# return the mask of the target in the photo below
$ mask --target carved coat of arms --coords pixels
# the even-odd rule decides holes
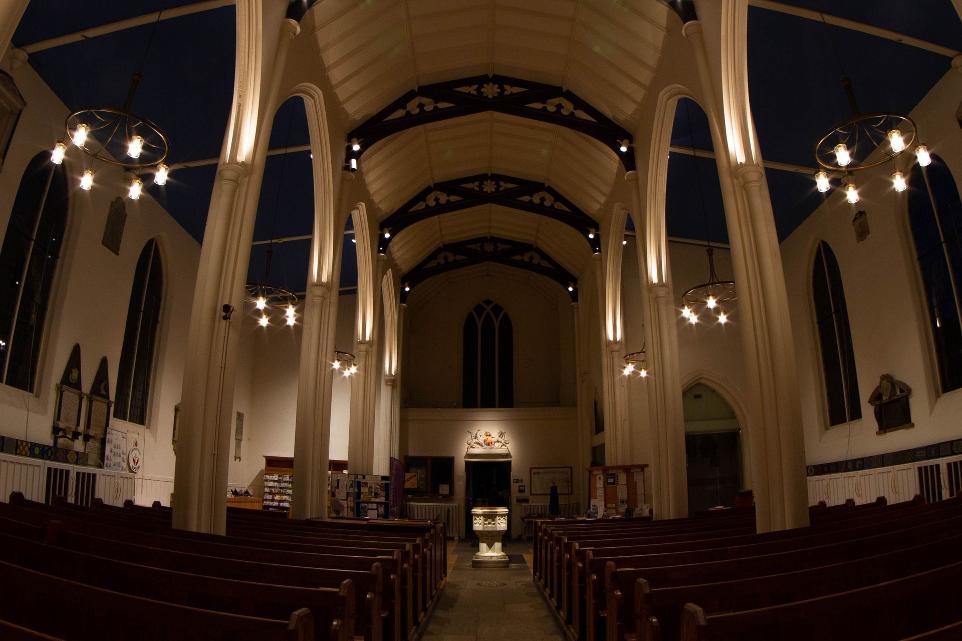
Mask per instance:
[[[505,431],[500,431],[495,434],[489,431],[477,430],[473,432],[468,432],[469,437],[466,443],[468,450],[479,449],[483,450],[496,449],[507,449],[509,442]]]

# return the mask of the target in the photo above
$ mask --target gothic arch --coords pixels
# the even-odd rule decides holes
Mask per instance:
[[[606,336],[609,341],[621,341],[623,329],[622,312],[622,278],[623,248],[624,231],[629,213],[627,208],[620,203],[615,203],[605,235],[605,248],[603,254],[605,269],[605,326]]]
[[[384,354],[384,375],[389,376],[396,376],[398,368],[398,355],[399,351],[398,344],[399,337],[398,332],[398,289],[394,279],[393,270],[389,268],[384,275],[381,282],[382,305],[383,315],[383,333],[385,349]]]
[[[356,242],[358,279],[357,300],[357,313],[355,327],[355,337],[357,341],[367,343],[371,341],[373,337],[375,321],[374,286],[374,273],[375,257],[372,247],[372,235],[365,203],[359,201],[350,211]]]

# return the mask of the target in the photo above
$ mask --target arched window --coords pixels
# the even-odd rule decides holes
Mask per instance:
[[[0,324],[0,382],[33,392],[49,298],[65,230],[68,207],[67,184],[63,166],[50,163],[50,152],[42,152],[32,159],[22,176],[0,252]]]
[[[962,388],[962,300],[962,203],[952,174],[940,158],[933,156],[931,164],[925,168],[915,165],[910,178],[909,215],[923,287],[926,295],[927,309],[938,367],[941,392]]]
[[[843,286],[836,257],[827,243],[819,242],[813,268],[813,300],[816,318],[828,415],[830,425],[837,425],[861,418],[861,408],[854,354]]]
[[[489,300],[485,300],[474,307],[465,320],[463,331],[463,408],[513,407],[513,332],[511,320],[501,306]]]
[[[163,277],[161,260],[156,241],[152,239],[145,246],[138,260],[129,305],[121,357],[119,364],[116,400],[114,407],[114,417],[142,425],[146,424],[153,359],[163,291]]]

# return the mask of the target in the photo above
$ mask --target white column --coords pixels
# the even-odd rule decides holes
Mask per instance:
[[[653,503],[656,518],[680,518],[688,515],[687,494],[687,476],[684,423],[676,325],[678,313],[674,303],[671,287],[666,283],[648,284],[648,321],[646,325],[648,359],[651,373],[647,380],[649,388],[649,408],[654,446],[652,455]]]
[[[804,448],[795,356],[785,281],[772,208],[747,93],[747,0],[723,0],[719,2],[698,4],[699,13],[710,31],[704,33],[700,22],[688,22],[682,31],[693,47],[712,134],[727,223],[734,275],[738,292],[737,317],[745,359],[750,467],[755,497],[758,531],[768,531],[808,525],[808,505]]]
[[[358,372],[351,379],[351,408],[349,429],[348,466],[350,472],[354,473],[373,474],[374,452],[376,391],[375,386],[378,379],[377,364],[372,342],[355,341],[355,353],[357,360]]]
[[[223,533],[225,529],[227,484],[234,387],[247,275],[254,222],[276,96],[289,44],[299,29],[296,22],[284,19],[284,6],[243,0],[237,2],[237,65],[232,109],[206,224],[190,320],[181,407],[173,502],[173,525],[177,528],[203,532]],[[223,305],[231,306],[234,312],[224,319]],[[265,51],[267,41],[276,45]]]
[[[296,518],[327,518],[330,427],[333,378],[334,372],[330,365],[334,355],[338,296],[336,289],[325,283],[313,283],[309,287],[305,297],[299,367],[298,392],[295,426],[294,471],[295,486],[291,514]],[[318,248],[322,243],[314,243]]]

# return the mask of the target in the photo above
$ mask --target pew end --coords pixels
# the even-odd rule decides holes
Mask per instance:
[[[292,641],[314,641],[314,625],[313,616],[309,609],[305,608],[300,608],[291,613],[288,625],[288,638]]]
[[[705,641],[706,619],[704,610],[698,605],[691,603],[685,603],[682,613],[680,641]]]

